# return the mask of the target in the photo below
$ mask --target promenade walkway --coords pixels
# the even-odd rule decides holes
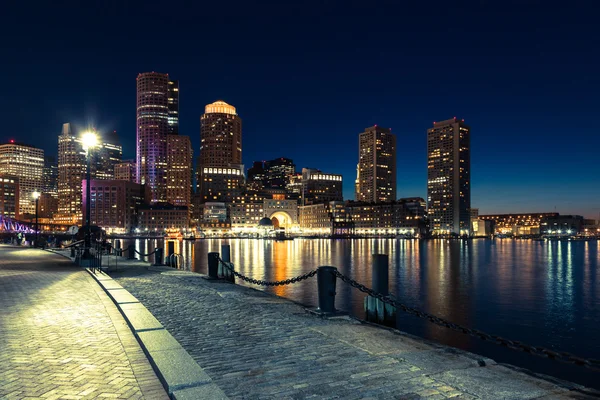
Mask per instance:
[[[167,395],[126,323],[113,303],[88,273],[61,256],[52,254],[46,251],[0,245],[0,399],[99,399],[108,398],[131,399],[168,399]]]
[[[581,399],[596,398],[592,391],[571,384],[554,382],[527,374],[513,367],[501,365],[483,357],[438,345],[398,332],[362,324],[348,318],[324,320],[307,313],[298,304],[238,285],[205,281],[197,274],[165,268],[129,267],[124,260],[121,272],[110,272],[113,278],[144,304],[226,394],[233,399],[444,399]]]

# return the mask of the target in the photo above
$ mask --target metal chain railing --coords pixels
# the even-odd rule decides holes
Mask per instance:
[[[226,268],[230,271],[237,277],[247,282],[258,285],[263,286],[279,286],[291,284],[303,281],[312,277],[317,274],[317,269],[311,271],[300,276],[289,279],[278,281],[266,281],[254,279],[246,276],[234,270],[233,263],[227,262],[223,260],[219,257],[219,262]]]
[[[151,252],[147,254],[143,254],[134,248],[134,252],[138,254],[141,257],[147,257],[156,253],[157,249],[155,249]],[[129,251],[129,246],[127,250]]]
[[[337,270],[333,273],[339,279],[362,292],[380,300],[383,302],[412,315],[428,320],[436,325],[444,327],[487,341],[516,350],[525,352],[540,357],[552,359],[560,362],[579,365],[600,372],[600,360],[582,358],[566,352],[560,352],[547,349],[542,347],[529,345],[519,341],[506,339],[496,335],[491,335],[482,331],[465,327],[443,319],[433,315],[402,304],[390,297],[377,292],[344,275]]]

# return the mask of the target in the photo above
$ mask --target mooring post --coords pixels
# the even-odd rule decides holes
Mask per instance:
[[[335,306],[336,284],[337,277],[335,275],[337,268],[330,266],[320,266],[317,271],[318,297],[318,307],[317,312],[328,314],[335,313]]]
[[[219,257],[219,253],[217,252],[209,252],[208,255],[208,277],[212,279],[218,279],[218,271]]]
[[[389,294],[389,257],[385,254],[372,254],[372,289],[376,292],[386,296]],[[367,321],[380,323],[384,323],[385,321],[386,310],[385,305],[381,300],[371,296],[367,296],[364,300],[364,305]]]
[[[230,254],[230,245],[228,244],[222,244],[221,247],[221,259],[225,262],[230,262],[231,259]],[[219,263],[218,268],[218,276],[221,277],[229,278],[229,269],[223,267],[222,263]]]
[[[115,242],[115,255],[117,256],[121,256],[122,254],[121,244],[121,240],[120,239],[116,239]]]
[[[131,245],[130,245],[127,250],[128,252],[128,259],[135,259],[135,248]]]
[[[158,246],[155,250],[154,259],[154,265],[158,266],[163,265],[163,248],[159,247]]]

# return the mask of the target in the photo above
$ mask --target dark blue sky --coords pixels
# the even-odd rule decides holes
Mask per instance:
[[[40,146],[50,154],[57,153],[57,138],[63,122],[92,123],[102,130],[118,130],[126,158],[135,156],[135,78],[140,71],[167,72],[181,83],[181,133],[191,136],[196,156],[199,144],[199,118],[206,104],[220,98],[235,106],[243,120],[243,158],[247,167],[255,160],[290,156],[299,167],[314,167],[344,175],[344,197],[353,198],[359,132],[374,124],[393,128],[398,144],[398,197],[426,196],[426,130],[434,121],[459,116],[472,127],[472,204],[483,213],[556,211],[598,218],[600,211],[599,145],[600,39],[593,1],[556,4],[546,1],[478,1],[470,2],[430,1],[408,6],[398,2],[303,1],[145,2],[52,2],[44,7],[40,2],[3,5],[0,27],[2,41],[0,107],[3,124],[0,142],[12,138]]]

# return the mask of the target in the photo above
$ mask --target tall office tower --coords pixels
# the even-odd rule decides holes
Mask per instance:
[[[136,165],[135,160],[124,160],[120,163],[114,165],[114,180],[123,180],[132,182],[136,182]]]
[[[201,142],[199,158],[200,167],[226,167],[232,164],[242,164],[242,122],[234,107],[222,101],[217,101],[213,103],[205,106],[205,113],[201,117]]]
[[[44,156],[43,182],[42,192],[49,194],[56,199],[58,198],[58,166],[55,156]]]
[[[55,216],[56,222],[77,224],[81,222],[82,214],[82,182],[86,177],[87,163],[86,154],[81,141],[80,135],[72,131],[70,123],[65,123],[58,139],[58,212]],[[90,174],[93,179],[105,179],[114,176],[114,166],[121,160],[121,145],[115,144],[115,137],[107,134],[107,138],[103,136],[98,139],[99,145],[92,150],[92,156],[90,164]]]
[[[0,215],[14,219],[19,219],[19,179],[16,177],[4,175],[0,174]]]
[[[8,143],[0,145],[0,174],[17,177],[19,180],[19,214],[23,216],[25,214],[35,214],[35,201],[31,198],[34,191],[41,192],[43,188],[42,183],[44,164],[44,150],[29,145],[16,143],[12,140]]]
[[[205,112],[201,117],[201,142],[197,168],[197,187],[202,202],[209,201],[227,201],[238,196],[244,185],[244,168],[242,164],[242,122],[234,107],[222,101],[217,101],[211,104],[206,105]]]
[[[103,135],[99,140],[100,145],[95,148],[93,152],[93,161],[96,165],[91,169],[95,169],[95,179],[106,180],[114,179],[114,166],[122,162],[122,147],[119,143],[119,139],[115,130],[110,134]]]
[[[167,174],[167,202],[177,206],[182,206],[189,207],[191,202],[191,193],[190,189],[191,185],[192,170],[192,149],[189,136],[177,135],[169,135],[167,141],[167,163],[168,167]]]
[[[137,78],[137,147],[136,151],[137,175],[137,183],[149,185],[151,193],[151,202],[166,202],[167,172],[167,137],[169,133],[169,79],[168,74],[149,72],[139,74]]]
[[[285,158],[281,157],[276,159],[265,162],[265,186],[275,188],[275,187],[284,188],[290,183],[290,177],[295,174],[295,165],[292,159]]]
[[[179,135],[179,86],[178,81],[169,81],[168,84],[168,134]]]
[[[366,128],[364,132],[359,135],[359,160],[357,173],[356,200],[359,201],[372,203],[381,202],[387,202],[396,200],[396,137],[391,133],[391,129],[376,126]]]
[[[264,189],[266,177],[265,166],[265,161],[254,161],[252,167],[248,169],[247,175],[246,188],[247,191],[255,193],[262,191]]]
[[[427,130],[428,174],[428,212],[431,230],[435,233],[448,234],[470,234],[470,222],[470,128],[464,124],[464,120],[454,118],[435,123],[433,127]]]
[[[302,168],[302,184],[301,205],[307,205],[325,203],[332,201],[343,201],[342,188],[342,175],[338,174],[330,174],[324,173],[317,169]]]

